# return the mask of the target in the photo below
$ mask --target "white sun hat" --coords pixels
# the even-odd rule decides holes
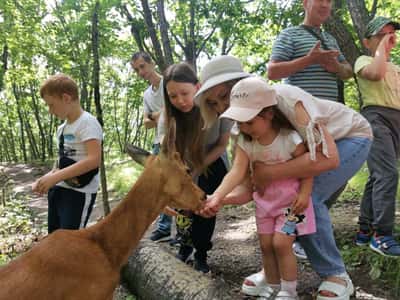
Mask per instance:
[[[235,79],[245,78],[250,76],[250,74],[244,71],[241,63],[239,59],[235,57],[227,55],[223,55],[214,58],[209,61],[202,69],[200,74],[200,78],[201,88],[197,92],[194,97],[196,104],[199,104],[201,99],[202,94],[209,89],[219,84]]]

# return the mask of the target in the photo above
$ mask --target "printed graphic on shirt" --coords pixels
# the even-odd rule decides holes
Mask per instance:
[[[192,230],[193,218],[191,213],[187,211],[183,210],[177,210],[178,214],[176,217],[176,222],[177,236],[179,237],[179,241],[181,245],[193,246],[192,239],[191,240]]]

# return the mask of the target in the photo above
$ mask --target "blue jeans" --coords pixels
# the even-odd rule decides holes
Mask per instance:
[[[330,276],[336,276],[347,272],[339,250],[336,245],[331,221],[326,203],[330,196],[348,181],[361,167],[367,158],[372,141],[368,138],[356,137],[344,138],[336,141],[340,159],[340,165],[338,168],[322,173],[314,178],[314,182],[312,194],[312,199],[315,213],[317,232],[313,234],[298,237],[299,241],[305,250],[313,269],[323,278]]]
[[[172,217],[168,215],[161,213],[158,220],[157,225],[157,230],[167,234],[169,234],[171,230]]]
[[[155,143],[157,144],[153,144],[152,149],[152,154],[154,155],[158,155],[160,151],[160,143]]]

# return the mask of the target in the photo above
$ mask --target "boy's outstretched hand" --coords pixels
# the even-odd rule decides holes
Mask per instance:
[[[50,188],[54,186],[57,182],[53,172],[50,172],[48,173],[37,180],[32,184],[32,191],[40,195],[46,194]]]

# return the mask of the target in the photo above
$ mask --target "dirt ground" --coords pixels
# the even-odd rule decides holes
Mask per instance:
[[[256,231],[254,213],[254,205],[250,203],[243,206],[225,208],[219,213],[213,241],[214,245],[209,254],[209,263],[214,277],[218,276],[231,286],[240,299],[253,299],[240,295],[240,287],[245,276],[258,271],[261,267],[261,258]],[[4,171],[13,179],[15,191],[28,195],[30,206],[43,221],[46,217],[47,205],[47,198],[34,195],[30,192],[30,186],[36,178],[45,172],[45,168],[28,166],[21,164],[0,166],[0,171]],[[362,263],[348,268],[356,289],[356,299],[383,299],[394,300],[393,291],[386,283],[380,280],[372,280],[368,274],[369,270]],[[359,200],[344,200],[331,209],[331,215],[334,225],[336,236],[344,239],[347,246],[353,247],[351,241],[356,228],[356,223],[359,206]],[[314,299],[315,293],[320,281],[318,277],[312,270],[308,262],[299,262],[299,279],[298,290],[302,300]],[[102,216],[101,198],[99,194],[97,204],[89,222],[94,222]],[[178,249],[166,243],[160,243],[160,246],[173,253]],[[111,203],[114,207],[119,201],[115,200]],[[152,229],[151,226],[144,238],[146,238]],[[119,294],[118,299],[123,299]],[[371,256],[376,255],[371,252]]]

